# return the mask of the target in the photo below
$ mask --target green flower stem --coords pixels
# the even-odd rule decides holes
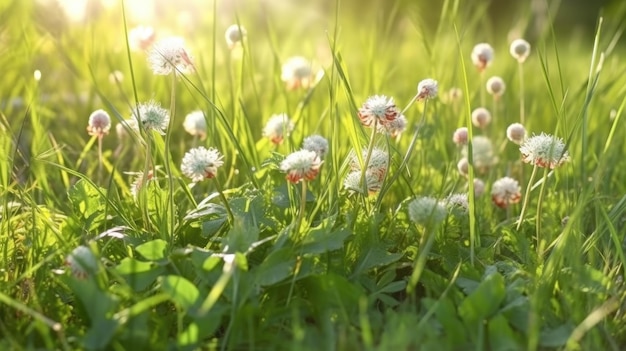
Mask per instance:
[[[215,176],[214,180],[216,188],[221,199],[227,212],[229,219],[229,223],[234,223],[234,216],[229,204],[224,194],[220,183],[217,178]]]
[[[524,200],[520,216],[518,220],[516,230],[519,230],[523,221],[525,212],[526,212],[527,207],[532,184],[536,175],[537,170],[538,166],[534,165],[529,181],[527,185],[526,191],[524,196]]]
[[[300,232],[300,228],[305,211],[306,207],[307,180],[302,180],[301,197],[300,202],[300,206],[299,211],[296,218],[296,222],[295,224],[294,231],[296,234]]]
[[[170,101],[170,117],[167,131],[165,139],[165,160],[164,160],[168,183],[168,195],[167,199],[168,204],[167,219],[169,226],[168,230],[170,239],[173,239],[175,227],[175,217],[174,194],[174,182],[170,164],[171,160],[170,149],[172,129],[176,111],[175,101],[176,97],[176,76],[177,72],[175,69],[171,76],[172,77],[171,84],[172,82]]]
[[[524,85],[523,64],[524,63],[520,62],[518,63],[519,71],[518,69],[519,73],[520,95],[520,123],[525,126],[525,112]]]
[[[406,289],[408,293],[414,292],[416,286],[424,270],[428,255],[433,244],[436,236],[436,228],[428,228],[431,226],[427,226],[421,239],[419,245],[419,250],[416,257],[413,271]]]
[[[362,187],[363,194],[364,198],[368,196],[368,187],[366,179],[366,174],[368,167],[369,169],[369,164],[371,157],[372,152],[374,147],[377,134],[378,121],[376,120],[372,128],[372,133],[370,139],[366,156],[361,172],[360,182]]]
[[[545,193],[545,186],[547,182],[548,168],[544,168],[544,170],[537,207],[536,222],[536,229],[537,251],[538,258],[540,261],[544,250],[545,244],[545,240],[542,240],[541,234],[541,222],[542,204]]]

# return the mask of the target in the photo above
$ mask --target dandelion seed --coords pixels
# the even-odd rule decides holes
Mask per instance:
[[[299,56],[295,56],[288,59],[282,66],[281,79],[286,85],[287,89],[292,90],[300,88],[306,89],[315,85],[320,78],[321,80],[321,73],[314,74],[311,62],[303,57]]]
[[[71,272],[73,276],[79,279],[85,279],[89,276],[97,273],[98,269],[98,264],[97,259],[91,250],[91,249],[85,246],[77,246],[65,259],[65,264],[70,267]]]
[[[199,182],[205,179],[210,179],[216,177],[217,169],[223,165],[222,156],[219,151],[213,148],[207,149],[203,147],[198,147],[190,150],[185,154],[182,161],[181,170],[184,175],[190,178],[195,182]]]
[[[414,223],[426,226],[436,226],[445,220],[447,213],[446,208],[435,198],[427,196],[421,196],[423,197],[418,197],[409,203],[408,208],[409,217]]]
[[[289,136],[294,127],[293,124],[286,113],[278,114],[272,115],[266,124],[263,130],[263,136],[264,136],[270,139],[270,141],[276,145],[281,144],[284,138]]]
[[[379,181],[383,180],[388,169],[389,163],[389,154],[385,151],[379,148],[373,148],[372,153],[369,159],[369,163],[367,168],[367,172],[371,172],[372,174],[376,175]],[[350,165],[352,171],[361,171],[360,164],[356,154],[352,151],[350,158]],[[367,158],[367,148],[362,151],[362,159],[365,161]]]
[[[485,128],[491,121],[491,113],[487,109],[483,107],[479,107],[472,111],[471,117],[472,121],[473,124],[477,127],[481,128]]]
[[[536,135],[524,141],[520,148],[522,159],[525,162],[541,167],[553,169],[559,166],[570,159],[562,139],[543,133],[540,135]]]
[[[231,49],[243,41],[243,38],[247,35],[247,31],[244,27],[237,24],[233,24],[226,29],[225,34],[225,39],[228,46]]]
[[[438,91],[438,85],[437,81],[429,78],[421,81],[418,85],[417,90],[417,94],[416,98],[418,101],[430,99],[434,99],[437,95]]]
[[[506,134],[508,139],[512,142],[516,144],[521,145],[524,141],[526,137],[526,131],[523,125],[519,123],[513,123],[507,127]]]
[[[509,177],[504,177],[495,181],[492,186],[492,190],[491,194],[493,203],[501,208],[505,208],[512,204],[518,203],[521,198],[521,189],[517,180]]]
[[[320,135],[313,135],[306,137],[303,141],[303,149],[315,152],[322,160],[327,153],[329,148],[328,140]]]
[[[131,50],[136,51],[145,51],[151,46],[154,41],[156,36],[153,28],[149,26],[138,26],[132,29],[131,29],[128,35],[129,43]]]
[[[466,145],[468,141],[468,128],[466,127],[461,127],[457,129],[456,129],[453,135],[452,139],[455,144],[459,146]]]
[[[506,86],[502,78],[497,76],[493,76],[488,79],[486,85],[487,92],[497,98],[498,98],[503,95],[504,92],[506,88]]]
[[[526,60],[530,53],[531,48],[529,43],[523,39],[516,39],[511,43],[510,48],[510,53],[518,62],[522,63]]]
[[[344,188],[348,190],[352,193],[363,193],[364,188],[361,183],[361,179],[362,175],[361,171],[351,171],[346,177],[344,181]],[[365,187],[367,188],[368,194],[372,195],[380,190],[382,185],[382,181],[377,174],[370,171],[366,171],[365,178]]]
[[[203,112],[199,110],[190,113],[186,115],[185,120],[184,118],[183,126],[186,132],[193,136],[198,136],[203,141],[206,137],[206,133],[207,125],[205,117]]]
[[[89,135],[101,137],[108,134],[110,130],[111,124],[111,120],[109,115],[105,110],[99,109],[90,114],[88,124],[87,131]]]
[[[358,112],[358,116],[363,126],[370,127],[376,123],[380,125],[385,125],[398,118],[400,113],[394,102],[393,98],[388,98],[383,95],[375,95],[368,98]]]
[[[133,109],[133,116],[136,120],[141,122],[141,126],[148,132],[155,131],[164,136],[169,123],[170,117],[168,111],[160,106],[161,105],[154,101],[150,101],[146,103],[139,104],[138,109]],[[139,116],[136,115],[138,111]]]
[[[155,75],[168,75],[175,71],[176,74],[183,73],[188,73],[194,70],[192,59],[185,46],[184,40],[179,37],[168,37],[155,43],[149,53],[148,60]]]
[[[471,54],[471,58],[473,63],[477,68],[481,72],[485,70],[491,63],[493,59],[494,55],[494,51],[492,47],[487,43],[478,43],[473,49]]]
[[[322,162],[319,156],[314,151],[304,150],[300,150],[288,155],[282,162],[280,166],[280,170],[287,173],[286,178],[290,183],[297,183],[304,179],[305,180],[313,180],[318,175]]]

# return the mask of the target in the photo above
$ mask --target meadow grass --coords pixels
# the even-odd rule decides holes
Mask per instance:
[[[622,116],[626,98],[626,66],[620,46],[626,6],[613,7],[611,16],[599,17],[594,36],[567,35],[548,21],[540,31],[533,30],[530,4],[521,6],[518,20],[504,32],[487,18],[488,3],[445,0],[434,10],[425,2],[398,1],[370,9],[350,0],[313,4],[258,2],[189,2],[187,12],[171,10],[144,24],[130,1],[95,8],[82,22],[65,21],[55,6],[14,0],[0,3],[0,67],[4,67],[0,93],[0,349],[126,349],[469,350],[621,350],[626,348],[624,271],[626,239],[626,132]],[[153,25],[158,40],[171,35],[182,36],[195,69],[156,76],[148,64],[146,51],[133,49],[130,31],[138,24]],[[519,120],[522,110],[527,137],[544,133],[563,139],[569,160],[554,170],[523,163],[519,146],[507,140],[506,127]],[[363,104],[373,95],[391,96],[408,121],[400,136],[390,136],[362,125]],[[285,159],[315,133],[330,143],[318,172],[295,184],[286,179]],[[204,180],[193,183],[180,167],[187,151],[199,146],[218,150],[224,164]],[[170,113],[165,136],[145,128],[124,128],[121,138],[114,129],[151,99]],[[285,83],[280,67],[294,55],[313,62],[312,82]],[[506,175],[520,183],[520,197],[500,209],[492,199],[493,184]],[[114,126],[102,139],[102,157],[99,163],[98,137],[87,135],[88,116],[97,109],[108,111]],[[469,57],[474,46],[484,41],[496,51],[494,61],[480,74]],[[206,121],[206,138],[189,135],[182,127],[186,114],[200,109]],[[283,142],[273,143],[263,130],[271,115],[285,113],[293,124],[277,130]],[[509,54],[510,41],[526,36],[532,53],[522,65]],[[484,82],[491,76],[502,76],[507,88],[497,102],[485,92]],[[244,40],[229,48],[222,34],[231,23],[247,28]],[[418,83],[428,77],[438,81],[437,97],[416,100]],[[387,152],[379,184],[369,179],[375,148]],[[471,112],[482,105],[492,111],[493,120],[484,129],[473,126]],[[478,137],[488,137],[494,148],[487,165],[481,165]],[[468,146],[456,146],[451,137],[458,127],[468,127]],[[450,207],[450,194],[467,194],[467,209]],[[460,174],[456,165],[465,153],[471,164],[466,175]],[[358,172],[356,187],[345,187],[350,173]],[[558,3],[550,3],[548,20],[558,12]],[[455,86],[463,92],[459,99],[448,95]]]

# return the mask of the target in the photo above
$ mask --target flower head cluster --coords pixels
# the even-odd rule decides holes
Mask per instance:
[[[494,154],[493,146],[491,140],[484,136],[475,136],[472,140],[472,158],[474,167],[480,172],[484,172],[494,165],[498,162],[498,158]],[[462,151],[463,156],[467,158],[468,154],[468,149],[466,146]]]
[[[168,75],[173,72],[177,73],[187,73],[193,71],[194,67],[191,55],[188,52],[183,39],[179,37],[169,37],[160,40],[154,44],[148,55],[148,60],[155,75]]]
[[[450,211],[457,211],[463,213],[467,213],[469,210],[469,202],[467,193],[456,193],[448,196],[444,202]]]
[[[97,273],[98,267],[98,262],[96,257],[93,253],[90,248],[81,245],[75,248],[65,259],[65,264],[70,267],[73,276],[79,279],[85,279],[89,276]]]
[[[138,26],[132,29],[131,29],[128,35],[130,48],[135,51],[144,51],[148,49],[155,39],[155,32],[153,28],[149,26]]]
[[[272,115],[266,124],[263,130],[263,136],[269,138],[271,142],[277,145],[281,143],[285,137],[289,136],[294,127],[293,124],[286,113],[278,114]]]
[[[147,132],[155,131],[162,135],[164,135],[169,123],[170,117],[168,111],[160,106],[161,105],[153,101],[150,101],[146,103],[139,104],[138,108],[133,110],[133,116]],[[140,116],[136,116],[138,112]]]
[[[213,148],[207,149],[203,147],[198,147],[190,150],[184,155],[182,162],[181,169],[184,175],[192,179],[192,181],[197,182],[201,181],[205,179],[210,179],[216,177],[217,169],[223,165],[223,155],[217,150]]]
[[[392,137],[395,137],[401,134],[406,128],[408,122],[404,115],[399,115],[397,118],[385,124],[379,124],[377,128],[378,128],[378,132],[383,133]]]
[[[290,57],[282,66],[281,75],[281,80],[285,83],[288,90],[294,90],[300,88],[306,89],[313,86],[318,80],[322,78],[321,73],[315,74],[312,67],[312,63],[304,57],[298,56]]]
[[[363,193],[364,188],[361,183],[362,172],[357,170],[349,173],[344,181],[344,188],[353,193]],[[365,176],[365,187],[367,190],[368,194],[373,194],[381,190],[382,182],[379,178],[378,175],[370,171],[366,171]]]
[[[436,97],[438,92],[438,81],[428,78],[421,81],[418,85],[417,90],[417,94],[416,99],[419,101],[423,100],[432,99]]]
[[[203,141],[206,137],[206,132],[207,126],[205,117],[203,112],[199,110],[187,114],[184,120],[183,125],[185,131],[194,136],[198,136]]]
[[[486,88],[487,92],[497,98],[498,98],[503,95],[504,92],[506,88],[506,85],[501,77],[497,76],[493,76],[488,79],[486,83]]]
[[[504,177],[495,181],[492,186],[492,190],[491,194],[493,203],[501,208],[505,208],[512,204],[518,203],[521,198],[521,189],[517,180],[509,177]]]
[[[388,169],[389,163],[389,154],[385,151],[379,148],[373,148],[369,160],[367,167],[367,172],[372,172],[381,183],[385,176]],[[352,153],[350,159],[350,166],[352,171],[361,171],[360,163],[358,158],[356,154]],[[362,152],[362,157],[364,163],[368,156],[366,148]]]
[[[523,125],[519,123],[513,123],[507,127],[506,134],[508,139],[512,142],[519,145],[523,143],[526,137],[526,131]]]
[[[445,220],[447,215],[447,211],[443,203],[432,197],[426,196],[422,196],[415,199],[409,203],[408,208],[409,217],[414,223],[426,226],[436,226]]]
[[[491,113],[487,109],[483,107],[480,107],[473,110],[471,115],[472,123],[477,127],[481,128],[485,128],[491,121]]]
[[[468,140],[468,128],[466,127],[461,127],[457,129],[456,129],[453,135],[452,139],[455,144],[460,146],[465,145],[467,144]]]
[[[493,59],[494,55],[494,51],[492,47],[487,43],[478,43],[473,49],[471,54],[471,58],[473,63],[477,68],[481,72],[487,68],[491,63]]]
[[[111,125],[111,120],[109,115],[105,110],[99,109],[90,114],[88,124],[87,131],[89,135],[101,137],[109,133]]]
[[[315,152],[322,160],[327,153],[329,148],[328,140],[320,135],[313,135],[306,137],[303,141],[303,149]]]
[[[475,197],[481,197],[485,190],[485,182],[478,178],[474,178],[473,184],[474,188],[474,193]]]
[[[539,167],[554,169],[570,159],[562,139],[543,133],[542,133],[525,140],[520,149],[523,161]]]
[[[395,120],[400,116],[400,112],[394,102],[393,98],[388,98],[383,95],[375,95],[368,98],[358,112],[358,116],[362,124],[367,127],[370,127],[375,124],[384,126]]]
[[[522,39],[516,39],[511,43],[510,48],[510,54],[521,63],[522,63],[526,60],[530,53],[530,49],[531,49],[530,45],[526,40]]]
[[[287,173],[286,178],[290,183],[297,183],[304,179],[305,180],[313,180],[318,174],[322,163],[323,163],[317,153],[313,151],[303,149],[289,154],[282,162],[280,166],[280,170]]]
[[[244,37],[248,34],[244,27],[237,24],[233,24],[226,29],[225,34],[225,39],[227,44],[230,49],[234,48],[236,45],[242,42]]]

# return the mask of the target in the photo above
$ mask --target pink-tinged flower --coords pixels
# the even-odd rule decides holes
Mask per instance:
[[[494,51],[492,47],[487,43],[478,43],[473,49],[471,54],[471,58],[473,63],[477,68],[481,72],[490,65],[493,59],[494,55]]]
[[[193,136],[198,136],[203,141],[206,137],[206,132],[207,126],[205,117],[203,112],[199,110],[187,114],[183,123],[183,126],[186,132]]]
[[[524,141],[526,137],[526,131],[523,125],[519,123],[513,123],[507,127],[506,134],[508,139],[512,142],[516,144],[521,145]]]
[[[399,117],[400,113],[394,102],[393,98],[388,98],[383,95],[375,95],[368,98],[358,112],[358,116],[362,124],[367,127],[371,127],[373,124],[384,125],[389,123]]]
[[[226,29],[225,34],[225,39],[229,48],[231,49],[242,42],[247,33],[246,29],[242,26],[237,24],[233,24]]]
[[[525,162],[536,166],[553,169],[559,166],[570,159],[562,139],[543,133],[540,135],[536,135],[524,141],[520,148],[522,159]]]
[[[492,190],[491,194],[493,203],[501,208],[505,208],[512,204],[518,203],[521,198],[521,189],[517,180],[509,177],[504,177],[495,181],[492,186]]]
[[[344,188],[348,190],[351,193],[358,193],[363,194],[364,187],[361,183],[362,172],[357,170],[358,171],[353,171],[348,174],[344,181]],[[374,194],[380,190],[382,185],[382,181],[377,174],[370,171],[366,171],[365,178],[365,189],[367,189],[367,193],[370,195]]]
[[[282,162],[280,166],[280,170],[287,173],[286,178],[290,183],[297,183],[304,179],[305,180],[313,180],[318,175],[322,162],[319,156],[314,151],[304,150],[299,150],[288,155]]]
[[[455,144],[459,146],[466,145],[468,141],[468,128],[466,127],[461,127],[457,129],[456,129],[453,135],[452,139]]]
[[[465,157],[464,157],[460,159],[457,164],[457,168],[460,174],[463,176],[467,177],[469,172],[469,162],[467,158]]]
[[[130,192],[134,199],[137,199],[137,197],[140,191],[144,184],[143,185],[144,179],[144,173],[142,172],[125,172],[126,174],[133,175],[135,176],[133,181],[130,186]],[[152,170],[150,170],[147,175],[146,178],[146,182],[149,182],[156,179]]]
[[[526,60],[530,53],[531,48],[529,43],[523,39],[516,39],[511,43],[510,48],[510,53],[518,62],[522,63]]]
[[[91,275],[97,274],[98,268],[98,263],[97,259],[91,250],[91,249],[86,246],[77,246],[65,259],[65,265],[69,266],[73,276],[79,279],[85,279]]]
[[[506,85],[501,77],[497,76],[493,76],[488,79],[486,83],[486,88],[487,92],[497,98],[498,98],[503,95],[503,94],[506,89]]]
[[[138,108],[133,110],[133,117],[137,122],[138,120],[146,132],[155,131],[162,135],[165,135],[165,131],[169,124],[170,117],[168,111],[160,106],[157,102],[153,101],[139,104]],[[139,116],[136,115],[138,111]]]
[[[303,141],[303,149],[315,152],[322,160],[328,151],[329,147],[328,140],[320,135],[313,135],[306,137]]]
[[[437,95],[438,91],[438,85],[437,81],[429,78],[430,79],[425,79],[421,81],[418,85],[417,90],[417,94],[416,98],[418,101],[430,99],[434,99]]]
[[[111,120],[109,115],[105,110],[99,109],[90,114],[88,124],[87,131],[89,135],[101,137],[108,134],[110,130],[111,124]]]
[[[218,150],[211,148],[207,149],[203,147],[198,147],[190,150],[185,154],[182,161],[181,170],[184,175],[192,179],[192,181],[197,182],[201,181],[205,179],[210,179],[216,177],[217,169],[223,165],[223,157]]]
[[[487,109],[483,107],[479,107],[472,111],[471,117],[472,121],[473,124],[477,127],[481,128],[485,128],[491,121],[491,113]]]
[[[404,115],[399,115],[396,119],[385,124],[379,124],[377,128],[379,133],[383,133],[391,137],[395,137],[401,134],[406,128],[408,122]]]
[[[379,148],[374,148],[370,157],[367,169],[367,172],[370,172],[375,175],[379,181],[382,181],[384,178],[388,169],[389,163],[389,154],[385,151]],[[350,165],[352,171],[361,171],[360,163],[358,157],[353,151],[350,156]],[[362,157],[364,163],[367,158],[367,149],[362,150]]]
[[[149,53],[148,60],[155,75],[168,75],[175,71],[176,74],[183,73],[188,73],[193,71],[194,67],[191,56],[187,50],[183,39],[179,37],[168,37],[155,43]]]
[[[286,113],[272,115],[266,124],[263,130],[263,136],[269,138],[272,143],[277,145],[281,143],[284,139],[284,138],[289,136],[294,127],[293,124]]]
[[[138,26],[130,30],[128,36],[130,48],[134,51],[144,51],[148,49],[153,43],[156,37],[155,32],[153,28],[149,26]]]
[[[474,178],[473,184],[474,186],[474,191],[475,197],[481,197],[485,190],[485,184],[482,180],[478,178]]]
[[[314,72],[312,63],[304,57],[298,56],[290,57],[282,66],[281,75],[281,80],[285,83],[288,90],[294,90],[300,88],[306,89],[315,85],[323,76],[323,71]]]

